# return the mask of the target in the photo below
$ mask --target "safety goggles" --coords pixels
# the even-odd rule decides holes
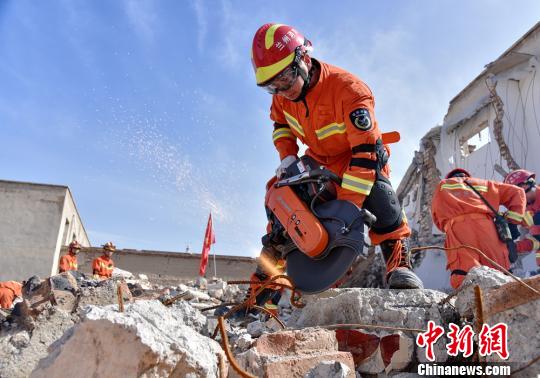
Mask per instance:
[[[524,189],[526,193],[530,191],[536,184],[535,179],[531,177],[528,180],[522,183],[518,184],[518,186]]]
[[[284,70],[267,84],[261,85],[267,92],[274,95],[280,92],[284,92],[290,89],[294,84],[298,76],[298,65],[294,64],[288,67]]]

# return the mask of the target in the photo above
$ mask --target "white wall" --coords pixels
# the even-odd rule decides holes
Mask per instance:
[[[7,280],[23,280],[33,275],[46,277],[55,272],[66,219],[71,220],[76,213],[76,209],[67,187],[60,186],[13,182],[0,180],[0,281]],[[81,242],[88,246],[88,239],[77,214],[72,229],[82,237]]]

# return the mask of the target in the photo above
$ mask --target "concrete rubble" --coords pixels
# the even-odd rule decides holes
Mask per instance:
[[[179,377],[219,377],[219,359],[223,360],[224,354],[218,343],[201,335],[191,327],[184,324],[185,317],[181,310],[166,308],[161,302],[140,300],[127,305],[124,313],[118,312],[115,305],[103,307],[89,306],[82,322],[71,329],[59,340],[53,344],[47,357],[41,360],[30,377],[41,377],[60,376],[68,370],[72,376],[85,376],[90,371],[97,376],[154,377],[158,376]]]
[[[220,279],[203,279],[167,287],[153,284],[143,275],[100,281],[77,274],[65,273],[43,280],[33,276],[24,288],[24,300],[9,313],[2,312],[0,318],[0,377],[29,377],[62,376],[69,370],[70,376],[197,377],[239,377],[229,363],[222,348],[220,335],[211,339],[218,322],[213,308],[222,304],[241,302],[246,288],[229,284]],[[509,363],[517,370],[535,359],[540,348],[540,336],[533,332],[539,321],[538,300],[511,278],[484,266],[470,272],[461,291],[449,298],[448,294],[433,290],[385,290],[377,288],[332,289],[320,294],[302,297],[304,308],[294,308],[290,302],[290,292],[285,290],[278,304],[279,319],[286,325],[286,330],[275,320],[265,315],[254,316],[243,322],[227,321],[226,326],[230,350],[239,366],[249,374],[263,377],[352,377],[366,375],[401,375],[415,372],[418,364],[426,361],[425,349],[416,346],[415,339],[420,330],[425,330],[430,319],[448,331],[450,323],[475,326],[478,319],[474,289],[477,284],[482,288],[484,299],[484,321],[491,325],[507,323],[510,349]],[[443,336],[434,346],[436,363],[472,361],[472,358],[448,357],[446,350],[447,339]],[[537,362],[516,375],[529,376],[540,368]],[[119,285],[124,303],[124,311],[120,313],[118,303]],[[503,361],[496,355],[485,357],[489,361]],[[531,280],[530,285],[540,288],[540,281]],[[513,298],[505,299],[504,292],[512,293]]]

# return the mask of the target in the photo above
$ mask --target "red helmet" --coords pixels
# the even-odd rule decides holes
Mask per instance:
[[[255,34],[253,41],[251,56],[253,67],[255,71],[257,86],[267,82],[279,74],[295,61],[298,63],[304,52],[311,50],[311,42],[295,29],[289,26],[282,24],[273,24],[269,23],[260,27]]]
[[[448,173],[445,178],[448,179],[453,177],[459,174],[463,174],[467,176],[467,177],[471,177],[471,174],[466,170],[462,168],[457,168],[455,169],[454,169],[449,172]]]
[[[518,186],[525,184],[527,184],[530,179],[534,180],[535,178],[535,174],[529,171],[523,169],[519,169],[511,172],[505,177],[504,182],[505,183]]]
[[[81,249],[82,246],[81,245],[78,241],[74,240],[69,245],[68,250],[71,251],[75,249]]]

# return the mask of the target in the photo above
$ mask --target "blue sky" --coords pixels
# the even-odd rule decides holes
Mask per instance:
[[[112,240],[121,248],[184,251],[187,244],[194,253],[200,251],[209,210],[214,214],[217,254],[257,255],[265,228],[264,187],[279,162],[271,140],[272,127],[268,117],[270,96],[256,87],[249,57],[252,37],[257,28],[268,21],[293,25],[314,43],[314,57],[348,69],[368,83],[376,97],[376,116],[383,131],[399,130],[403,140],[392,149],[393,183],[398,184],[425,132],[443,120],[449,101],[484,68],[538,21],[539,1],[401,1],[372,2],[360,1],[131,1],[18,1],[0,0],[0,179],[69,185],[93,245]]]

